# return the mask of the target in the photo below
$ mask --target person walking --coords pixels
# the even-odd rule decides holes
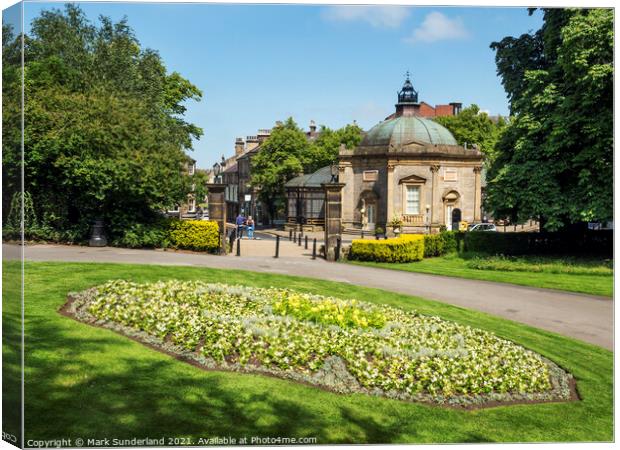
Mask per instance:
[[[236,227],[237,227],[236,231],[236,235],[237,239],[241,239],[243,234],[244,227],[246,220],[243,214],[241,213],[240,212],[236,219]]]
[[[248,216],[248,218],[246,222],[246,224],[248,235],[248,239],[254,239],[254,230],[255,226],[252,216]]]

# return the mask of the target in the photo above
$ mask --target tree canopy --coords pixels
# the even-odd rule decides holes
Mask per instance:
[[[275,217],[277,213],[284,210],[285,204],[285,183],[291,179],[303,173],[312,173],[320,168],[336,162],[340,145],[344,145],[351,148],[359,144],[362,137],[362,130],[354,124],[335,130],[322,125],[317,136],[312,141],[291,117],[274,128],[269,137],[261,146],[260,150],[252,159],[252,174],[251,183],[260,188],[260,199],[268,207],[270,217]]]
[[[192,140],[200,137],[203,130],[183,118],[187,100],[200,100],[202,92],[178,73],[168,73],[158,52],[141,47],[126,19],[116,23],[102,16],[97,24],[91,23],[79,7],[68,3],[63,11],[56,9],[42,12],[32,23],[31,34],[25,37],[25,112],[24,153],[25,188],[31,195],[40,220],[53,229],[69,231],[78,238],[84,237],[94,217],[104,217],[113,234],[118,233],[129,223],[152,220],[162,210],[181,202],[188,193],[191,180],[182,173],[187,160],[186,151],[192,149]],[[21,37],[14,36],[10,28],[3,26],[3,174],[5,178],[3,201],[5,208],[14,192],[19,189],[20,161],[19,107],[20,73],[19,49],[14,48]]]
[[[438,117],[434,120],[445,127],[453,134],[459,145],[472,144],[477,144],[485,156],[485,163],[489,164],[495,159],[497,143],[506,127],[506,121],[500,116],[495,122],[486,113],[482,112],[476,104],[473,104],[468,107],[462,109],[458,115]]]
[[[613,9],[543,9],[544,19],[542,28],[534,33],[505,38],[490,45],[496,52],[497,68],[510,102],[511,112],[514,116],[498,146],[497,156],[488,173],[488,193],[487,204],[497,217],[509,217],[516,221],[539,218],[547,230],[555,230],[578,222],[610,219],[613,214]]]

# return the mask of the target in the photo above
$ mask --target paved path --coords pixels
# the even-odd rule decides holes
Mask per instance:
[[[255,271],[312,277],[383,289],[439,301],[485,312],[595,344],[611,350],[613,346],[613,300],[599,297],[497,283],[366,267],[347,264],[329,263],[319,259],[313,260],[307,257],[284,257],[276,259],[270,256],[223,257],[207,255],[146,250],[49,245],[35,245],[24,248],[27,260],[40,261],[107,262],[203,266],[221,268],[251,269]],[[3,249],[3,259],[19,259],[20,246],[4,244]]]

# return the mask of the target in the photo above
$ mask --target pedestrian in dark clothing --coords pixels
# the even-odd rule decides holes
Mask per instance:
[[[242,239],[243,231],[245,227],[246,218],[244,217],[242,213],[239,213],[239,214],[236,219],[236,223],[237,231],[236,235],[238,239]]]

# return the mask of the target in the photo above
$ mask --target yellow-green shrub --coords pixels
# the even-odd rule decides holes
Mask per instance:
[[[217,251],[219,248],[219,228],[217,222],[213,221],[193,220],[187,220],[185,221],[174,221],[170,227],[170,239],[173,246],[177,248],[201,251]]]
[[[349,254],[349,259],[364,261],[387,262],[409,262],[422,260],[424,255],[424,239],[422,235],[403,235],[402,237],[383,240],[353,240]]]

